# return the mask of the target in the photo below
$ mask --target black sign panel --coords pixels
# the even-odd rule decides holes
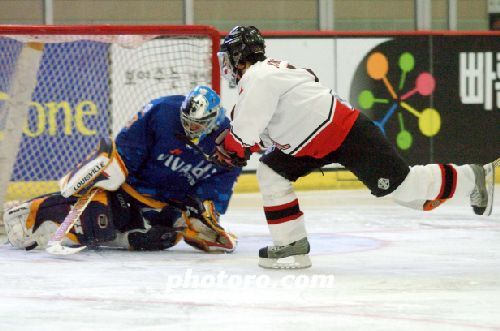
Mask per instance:
[[[500,61],[500,38],[492,36],[400,36],[380,44],[368,52],[358,67],[351,85],[350,101],[374,121],[402,156],[411,164],[436,163],[455,163],[459,164],[491,161],[500,155]]]

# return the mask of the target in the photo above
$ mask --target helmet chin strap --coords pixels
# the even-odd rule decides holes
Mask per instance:
[[[236,69],[236,83],[240,83],[239,82],[241,79],[243,75],[243,70],[241,69]]]
[[[245,72],[250,66],[248,62],[247,63],[246,62],[242,68],[238,68],[241,66],[239,65],[235,67],[236,77],[236,82],[238,83],[241,79],[243,76]]]

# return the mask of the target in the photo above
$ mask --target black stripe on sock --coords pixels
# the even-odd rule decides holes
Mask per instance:
[[[269,211],[264,210],[266,218],[269,221],[277,220],[285,218],[294,215],[300,215],[301,213],[298,203],[284,209],[279,210]]]

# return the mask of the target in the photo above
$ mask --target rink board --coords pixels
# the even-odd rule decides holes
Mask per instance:
[[[305,177],[299,179],[293,186],[298,190],[326,190],[349,189],[361,189],[365,187],[350,171],[337,170],[335,171],[314,172]],[[58,191],[58,185],[57,181],[27,181],[25,182],[14,182],[10,184],[7,196],[7,200],[22,200],[30,198],[19,194],[19,192],[29,192],[30,197],[52,192]],[[239,178],[234,190],[235,193],[247,193],[258,192],[259,189],[255,173],[243,173]],[[497,168],[495,173],[496,183],[500,183],[500,169]]]

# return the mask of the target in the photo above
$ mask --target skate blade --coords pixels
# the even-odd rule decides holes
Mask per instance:
[[[311,267],[312,264],[310,258],[307,254],[302,255],[296,255],[284,258],[277,259],[271,258],[259,258],[259,262],[258,265],[263,268],[270,269],[302,269]]]

